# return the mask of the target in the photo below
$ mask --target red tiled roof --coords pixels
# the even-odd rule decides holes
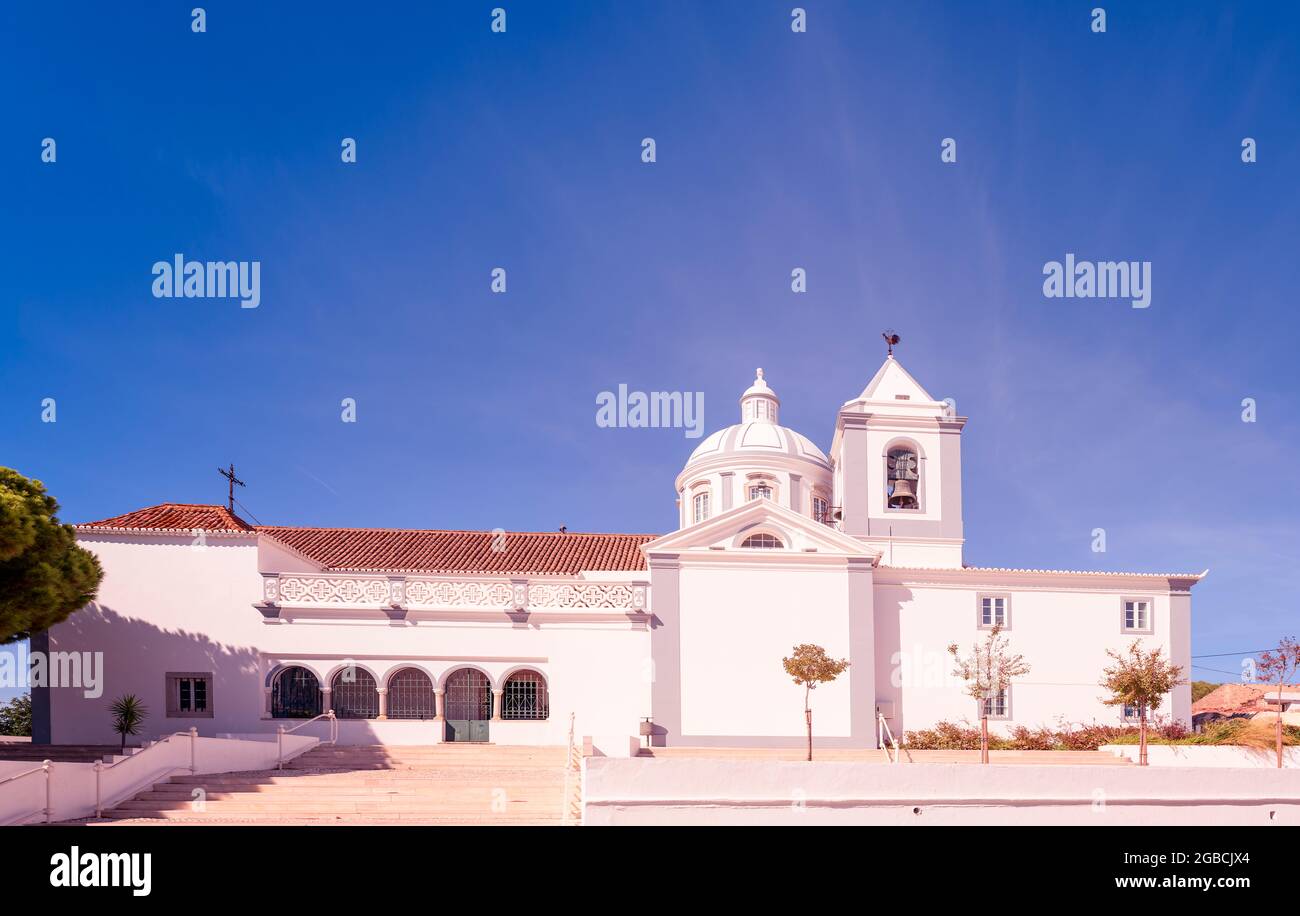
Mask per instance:
[[[82,524],[75,527],[88,529],[105,528],[148,530],[178,530],[191,531],[202,528],[206,531],[254,531],[253,527],[229,511],[226,507],[217,505],[165,503],[106,519]]]
[[[658,535],[540,532],[505,532],[502,551],[493,551],[494,532],[488,531],[251,526],[222,506],[168,503],[77,526],[82,529],[246,531],[265,534],[332,571],[423,572],[450,574],[526,575],[575,575],[584,571],[641,571],[647,568],[640,547]]]
[[[656,535],[540,532],[505,532],[501,551],[493,551],[494,533],[485,531],[319,528],[262,526],[257,529],[332,570],[363,571],[408,571],[510,575],[574,575],[583,571],[639,571],[647,569],[639,546],[654,539]]]
[[[1267,707],[1260,705],[1261,699],[1276,698],[1279,685],[1257,684],[1240,684],[1229,683],[1220,685],[1192,705],[1192,713],[1212,712],[1253,712]],[[1300,685],[1282,685],[1284,696],[1299,689]]]

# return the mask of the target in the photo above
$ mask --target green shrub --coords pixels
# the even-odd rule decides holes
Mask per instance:
[[[990,750],[1095,750],[1106,744],[1137,744],[1139,739],[1138,726],[1112,726],[1093,723],[1079,726],[1065,725],[1059,728],[1014,726],[1008,735],[990,734]],[[980,746],[979,728],[967,727],[946,721],[937,723],[930,729],[905,732],[902,743],[912,750],[978,750]],[[1181,723],[1156,721],[1148,725],[1148,743],[1193,743],[1189,739],[1202,737],[1194,735]],[[1226,742],[1196,742],[1197,743],[1234,743]]]

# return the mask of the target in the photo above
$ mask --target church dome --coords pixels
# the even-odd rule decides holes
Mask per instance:
[[[752,385],[740,396],[741,422],[715,432],[703,440],[692,453],[676,481],[681,528],[700,523],[753,499],[768,499],[795,512],[829,524],[833,491],[832,463],[809,438],[778,424],[780,400],[768,385],[760,368]]]
[[[780,400],[768,385],[760,368],[753,384],[741,395],[741,422],[712,433],[694,450],[686,463],[683,473],[702,463],[733,457],[742,465],[754,458],[773,457],[808,461],[828,471],[832,468],[829,459],[810,439],[777,423]]]

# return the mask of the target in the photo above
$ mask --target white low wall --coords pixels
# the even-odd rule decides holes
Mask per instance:
[[[713,758],[672,759],[595,757],[584,759],[584,825],[999,825],[1300,824],[1300,772],[1290,770],[1252,771],[1247,779],[1239,769],[1045,765],[909,764],[762,761]]]
[[[1168,745],[1148,744],[1148,762],[1150,766],[1164,767],[1270,768],[1277,769],[1276,749],[1261,749],[1232,746],[1204,745]],[[1099,749],[1137,762],[1139,753],[1138,745],[1105,745]],[[1284,768],[1300,768],[1300,748],[1284,747],[1283,760]]]
[[[105,765],[100,774],[102,804],[106,809],[180,770],[189,773],[192,753],[195,773],[209,774],[269,769],[276,765],[279,754],[275,735],[250,740],[200,737],[194,738],[192,750],[190,736],[176,736],[144,748],[110,768]],[[55,762],[50,765],[51,820],[60,821],[94,816],[96,797],[95,763]],[[32,823],[42,820],[46,801],[46,779],[42,773],[37,773],[0,785],[0,825],[18,822]],[[320,743],[318,738],[298,735],[285,736],[283,747],[286,760]],[[32,761],[7,761],[0,773],[0,779],[40,767],[41,763]]]

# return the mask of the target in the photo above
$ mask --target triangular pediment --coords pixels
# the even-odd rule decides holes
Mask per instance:
[[[934,399],[901,364],[897,359],[890,357],[883,364],[860,395],[857,401],[912,402],[927,404],[937,403]]]
[[[643,545],[642,549],[646,554],[665,553],[709,552],[745,550],[747,554],[759,552],[739,545],[752,534],[772,534],[784,544],[782,549],[760,551],[764,555],[824,555],[877,559],[880,552],[857,539],[766,499],[754,499],[699,523],[669,534]]]

